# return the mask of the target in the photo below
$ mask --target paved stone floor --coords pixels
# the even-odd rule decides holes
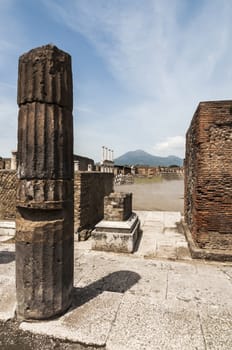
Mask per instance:
[[[180,214],[175,212],[147,212],[137,211],[141,221],[142,236],[137,251],[131,255],[91,251],[91,241],[83,242],[75,242],[75,286],[72,308],[63,316],[54,320],[43,322],[22,322],[19,328],[34,332],[104,349],[113,350],[194,349],[223,349],[228,350],[232,348],[232,263],[221,263],[192,260],[188,252],[187,244],[179,226]],[[14,249],[13,244],[0,243],[0,321],[14,317],[15,302]]]

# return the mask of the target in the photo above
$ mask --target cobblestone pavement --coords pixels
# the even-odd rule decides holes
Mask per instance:
[[[91,251],[91,241],[81,242],[75,242],[75,272],[73,304],[70,310],[63,316],[55,320],[31,323],[23,321],[19,326],[20,330],[51,337],[65,341],[74,349],[82,349],[80,345],[111,350],[131,350],[176,349],[180,350],[203,349],[215,349],[230,350],[232,346],[232,263],[221,263],[192,260],[188,252],[187,245],[184,237],[179,227],[180,214],[171,212],[138,212],[141,222],[142,235],[138,250],[132,255]],[[14,244],[0,243],[0,320],[6,323],[7,319],[14,317],[15,304],[14,249]],[[45,349],[56,349],[47,340]]]

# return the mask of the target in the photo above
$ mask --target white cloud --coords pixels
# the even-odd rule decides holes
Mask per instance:
[[[100,104],[95,106],[94,112],[82,107],[77,108],[77,113],[82,123],[77,131],[80,140],[88,139],[88,148],[95,149],[97,144],[100,150],[100,138],[105,137],[120,148],[119,152],[123,153],[129,149],[141,148],[150,151],[156,141],[155,149],[161,153],[183,155],[184,147],[179,135],[184,135],[199,101],[206,100],[231,98],[232,65],[232,48],[230,42],[232,34],[232,25],[231,18],[232,2],[225,0],[186,1],[172,0],[97,0],[43,0],[44,5],[48,7],[51,14],[58,23],[62,23],[72,30],[81,34],[92,46],[103,60],[113,78],[121,84],[126,94],[130,95],[130,102],[121,104],[116,95],[111,110],[108,106],[109,122],[101,117],[103,113]],[[98,95],[102,94],[102,102],[107,103],[104,88],[99,81],[99,88]],[[81,104],[88,106],[88,102],[79,100]],[[101,135],[96,134],[98,130],[106,131]],[[83,121],[87,114],[87,119],[88,125]],[[94,116],[90,124],[91,115]]]
[[[46,0],[46,4],[50,5],[58,19],[62,19],[66,25],[85,36],[92,44],[105,61],[114,77],[122,82],[127,88],[143,94],[147,97],[155,98],[163,101],[167,98],[171,100],[194,94],[210,97],[210,91],[204,92],[205,87],[210,83],[213,78],[216,69],[228,52],[231,54],[228,44],[231,33],[230,12],[232,5],[225,1],[207,1],[200,3],[193,19],[189,15],[189,20],[186,24],[181,23],[183,12],[184,2],[175,0],[171,1],[158,0],[132,1],[104,1],[72,0],[62,1]],[[232,71],[228,61],[227,68],[231,73]],[[218,85],[213,90],[219,91]],[[222,67],[224,72],[226,67]]]
[[[154,154],[157,155],[162,156],[175,155],[179,156],[183,158],[184,157],[185,139],[183,136],[174,136],[172,137],[168,137],[163,141],[156,144],[153,149],[154,149]]]

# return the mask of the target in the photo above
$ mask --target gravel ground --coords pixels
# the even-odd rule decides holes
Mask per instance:
[[[183,215],[184,205],[184,180],[164,180],[159,182],[152,182],[138,183],[123,185],[114,185],[115,191],[124,192],[133,192],[133,210],[166,211],[180,211]]]
[[[93,350],[106,349],[102,347],[99,348],[77,344],[70,343],[49,337],[39,335],[35,335],[28,332],[22,331],[18,328],[19,324],[13,321],[3,322],[0,321],[0,349],[3,350],[38,350],[36,349],[43,350]]]

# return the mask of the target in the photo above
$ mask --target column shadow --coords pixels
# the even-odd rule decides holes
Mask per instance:
[[[73,299],[71,309],[72,310],[86,303],[101,294],[105,291],[119,293],[124,293],[137,283],[141,277],[138,273],[131,271],[124,270],[122,271],[118,271],[111,273],[95,282],[92,283],[82,288],[73,288]]]

